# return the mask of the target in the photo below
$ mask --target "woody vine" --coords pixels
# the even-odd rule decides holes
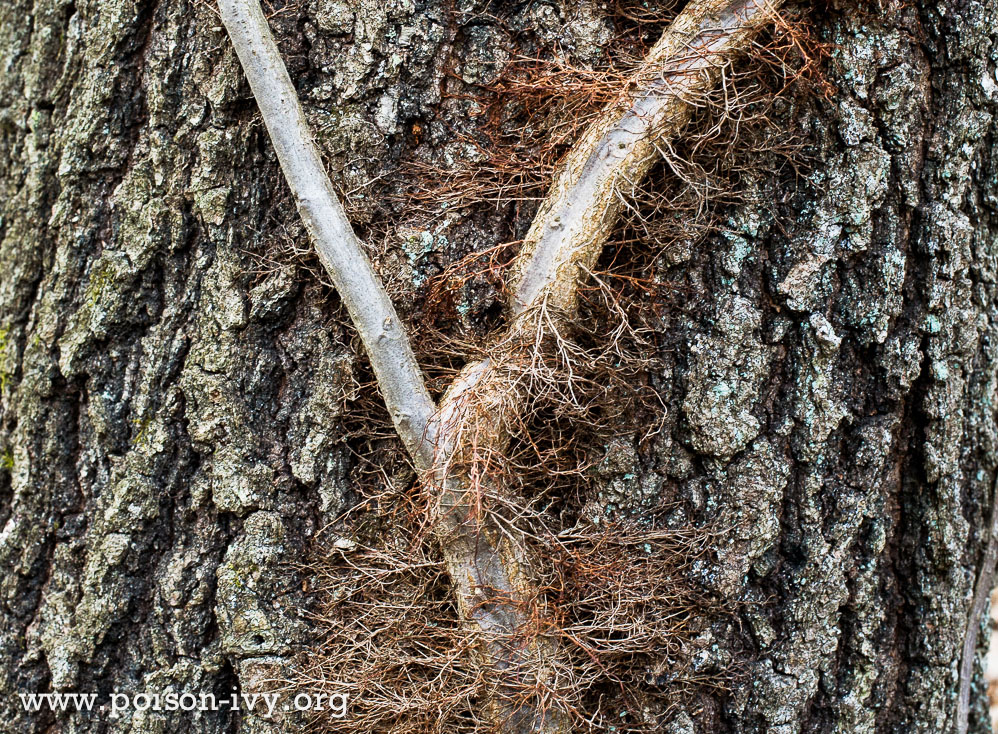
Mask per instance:
[[[702,97],[716,84],[723,70],[773,19],[779,0],[693,0],[679,13],[615,97],[568,151],[509,271],[506,327],[480,349],[484,357],[466,363],[438,403],[430,397],[406,330],[346,216],[324,168],[293,86],[258,0],[219,0],[221,15],[256,100],[300,214],[317,253],[336,288],[363,343],[393,423],[415,467],[429,507],[427,521],[442,556],[461,623],[475,642],[467,652],[488,686],[479,716],[491,729],[505,733],[573,731],[575,721],[566,686],[562,636],[539,587],[527,539],[499,519],[494,509],[511,500],[500,468],[512,425],[521,419],[531,382],[544,374],[536,366],[552,355],[570,355],[580,289],[640,182],[658,158],[660,147],[684,128]]]

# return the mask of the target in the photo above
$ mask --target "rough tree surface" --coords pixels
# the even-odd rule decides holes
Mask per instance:
[[[170,732],[297,731],[294,718],[271,723],[222,711],[176,715],[137,714],[110,723],[102,713],[26,713],[15,693],[54,691],[227,693],[281,671],[309,637],[307,579],[290,569],[319,530],[351,501],[352,455],[342,412],[369,375],[329,288],[301,276],[283,259],[261,271],[261,254],[285,232],[305,243],[258,115],[218,18],[207,3],[105,0],[8,0],[0,10],[0,723],[9,732]],[[994,408],[998,379],[998,137],[998,28],[985,2],[943,0],[919,7],[838,2],[801,7],[833,50],[824,70],[837,89],[828,100],[788,100],[780,124],[806,129],[813,159],[800,179],[759,166],[756,202],[729,211],[726,232],[671,256],[668,279],[691,295],[660,316],[664,429],[650,449],[623,435],[605,447],[605,509],[638,516],[662,500],[679,501],[691,520],[725,529],[702,579],[718,596],[742,603],[738,619],[704,633],[698,665],[707,679],[737,656],[748,673],[673,716],[667,732],[944,732],[954,725],[960,652],[998,465]],[[427,277],[468,252],[522,237],[530,218],[515,204],[455,211],[427,232],[405,230],[410,212],[386,194],[403,189],[402,158],[458,162],[472,153],[454,134],[472,123],[475,85],[490,84],[517,44],[554,43],[577,65],[599,64],[614,29],[609,8],[586,0],[562,3],[308,0],[274,7],[273,28],[337,185],[347,195],[355,225],[390,222],[392,235],[376,257],[412,323],[420,323],[420,289]],[[487,321],[497,299],[479,289],[458,307],[469,329]],[[977,678],[970,730],[987,731],[984,693]]]

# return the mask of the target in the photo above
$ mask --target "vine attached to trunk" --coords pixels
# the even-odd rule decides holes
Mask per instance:
[[[427,391],[405,329],[345,215],[323,167],[294,88],[257,0],[219,0],[221,15],[257,101],[305,226],[361,337],[394,424],[432,500],[430,523],[441,549],[462,622],[475,637],[474,657],[492,692],[483,713],[498,732],[566,732],[572,729],[572,703],[563,690],[570,675],[560,663],[560,634],[535,583],[527,541],[496,518],[495,507],[507,499],[501,459],[510,442],[510,427],[520,420],[538,360],[567,349],[581,281],[595,263],[631,195],[657,158],[660,142],[681,132],[702,96],[714,86],[721,71],[772,18],[780,0],[693,0],[681,11],[618,95],[568,152],[512,266],[508,326],[485,351],[488,356],[465,366],[436,406]]]

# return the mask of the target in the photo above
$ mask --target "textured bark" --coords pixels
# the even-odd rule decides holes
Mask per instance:
[[[204,3],[11,1],[0,6],[0,406],[0,569],[0,720],[8,731],[235,731],[238,717],[227,712],[133,716],[108,724],[106,714],[26,714],[16,691],[226,691],[253,688],[310,638],[301,578],[285,566],[349,500],[351,461],[340,414],[366,369],[339,324],[335,294],[296,279],[287,267],[257,278],[249,253],[295,218],[241,74],[216,16]],[[782,125],[805,125],[814,144],[812,174],[798,182],[759,163],[759,201],[730,212],[729,231],[674,259],[668,277],[696,295],[661,316],[665,426],[654,447],[637,447],[624,435],[607,448],[606,504],[637,515],[661,500],[681,500],[683,520],[726,528],[701,579],[724,598],[746,602],[739,623],[711,628],[697,663],[708,678],[735,656],[749,669],[726,696],[710,692],[664,726],[671,732],[942,732],[955,726],[960,657],[975,580],[983,559],[997,461],[995,424],[998,171],[994,116],[998,95],[993,11],[985,3],[947,1],[928,8],[887,6],[876,13],[846,4],[806,9],[835,50],[826,70],[839,89],[830,101],[788,104]],[[374,180],[402,187],[397,161],[414,146],[426,156],[463,155],[449,128],[464,126],[474,103],[456,93],[488,80],[508,41],[500,25],[560,39],[579,63],[597,63],[611,24],[598,5],[425,4],[316,0],[276,13],[273,27],[337,185],[350,196],[355,223],[407,217],[355,194]],[[379,266],[393,280],[416,281],[468,251],[523,236],[522,218],[510,207],[455,215],[428,252],[412,255],[391,243]],[[980,682],[972,689],[971,731],[986,731]],[[271,724],[246,716],[245,730],[297,730],[293,719]],[[414,296],[397,305],[417,323]]]

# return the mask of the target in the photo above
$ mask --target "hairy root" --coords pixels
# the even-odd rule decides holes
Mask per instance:
[[[592,526],[542,538],[534,547],[541,589],[547,597],[550,616],[522,635],[558,634],[560,654],[548,684],[539,688],[536,681],[501,681],[509,710],[516,711],[518,702],[545,701],[560,712],[569,712],[572,731],[606,732],[611,723],[621,732],[651,732],[698,683],[693,664],[697,635],[719,612],[716,602],[698,595],[684,578],[692,561],[708,552],[710,533],[619,524],[601,528]],[[446,571],[432,542],[413,527],[415,541],[401,527],[389,538],[382,536],[375,545],[341,537],[328,543],[326,554],[311,568],[322,603],[317,622],[327,631],[320,647],[303,656],[297,686],[313,691],[350,694],[350,717],[317,719],[313,725],[322,732],[435,732],[443,733],[503,731],[508,723],[481,717],[482,704],[498,695],[496,680],[473,661],[483,641],[458,620]]]

